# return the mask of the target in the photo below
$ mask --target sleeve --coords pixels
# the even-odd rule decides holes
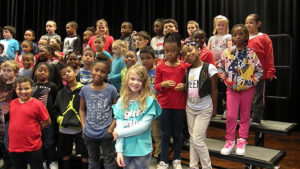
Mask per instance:
[[[155,86],[154,86],[156,91],[161,92],[163,91],[163,88],[161,86],[162,78],[162,74],[161,67],[159,64],[156,69],[155,76]]]
[[[120,83],[121,81],[121,72],[116,74],[115,74],[108,77],[108,80],[112,83]],[[119,66],[118,64],[119,68],[123,69],[126,65],[124,62],[123,58],[120,62]]]
[[[49,114],[46,108],[43,103],[38,100],[37,99],[39,106],[38,106],[39,108],[37,116],[37,119],[40,121],[45,121],[49,119]]]
[[[16,40],[15,40],[13,45],[14,51],[14,55],[16,51],[19,51],[19,46],[20,48],[19,42]]]
[[[85,86],[83,86],[80,91],[79,94],[80,97],[84,99],[85,99],[85,94],[84,96],[85,92]]]
[[[115,98],[119,97],[119,95],[115,87],[113,85],[112,87],[112,100],[117,99]]]
[[[253,75],[254,73],[253,81],[256,83],[259,81],[263,74],[263,69],[258,57],[255,52],[254,52],[253,56],[254,62],[255,65]]]
[[[119,137],[116,141],[115,148],[117,153],[118,152],[123,152],[124,138]],[[124,127],[123,124],[121,120],[116,120],[116,126],[115,130],[119,129],[117,128],[122,128]]]
[[[108,58],[109,59],[113,58],[112,57],[111,55],[108,51],[106,52],[105,53],[105,54]]]
[[[264,45],[265,61],[266,75],[267,77],[265,78],[273,78],[275,75],[276,69],[275,71],[274,65],[274,61],[273,48],[271,39],[266,35],[264,39]]]
[[[208,69],[209,67],[208,71],[210,75],[210,77],[211,77],[218,73],[218,71],[216,67],[214,66],[216,65],[210,64],[209,65]]]
[[[217,66],[218,70],[219,77],[224,80],[225,80],[226,73],[225,70],[225,59],[228,52],[228,49],[225,49],[225,50],[221,56],[221,57],[220,61],[219,61]]]

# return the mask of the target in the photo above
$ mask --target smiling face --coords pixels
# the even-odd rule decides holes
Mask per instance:
[[[192,41],[196,42],[199,47],[201,48],[205,42],[206,39],[205,34],[206,33],[199,31],[201,32],[198,31],[196,32],[192,35]]]
[[[99,23],[98,25],[97,23],[96,30],[100,35],[106,36],[105,35],[107,34],[108,30],[107,26],[105,24],[101,23]]]
[[[21,102],[26,102],[30,100],[31,98],[32,91],[32,87],[29,81],[25,82],[19,83],[16,84],[16,93],[19,98]]]
[[[198,49],[194,46],[190,45],[184,45],[182,49],[182,54],[186,61],[187,62],[190,64],[192,64],[192,65],[198,61],[199,59],[200,54]]]
[[[79,67],[80,63],[80,62],[76,54],[74,53],[72,53],[72,55],[71,53],[67,59],[67,64],[70,65],[75,69],[77,69]]]
[[[227,30],[226,23],[224,20],[220,20],[216,22],[216,30],[218,34],[222,35],[226,33],[226,28]]]
[[[133,51],[129,51],[125,54],[124,59],[124,61],[126,65],[127,69],[128,69],[132,66],[137,62],[137,58],[135,53]]]
[[[67,35],[71,36],[75,34],[76,30],[76,29],[69,24],[67,24],[66,27],[66,31]]]
[[[136,94],[140,93],[141,90],[143,85],[143,79],[134,71],[130,72],[127,73],[131,73],[129,75],[128,83],[128,87],[132,93],[132,94]]]
[[[33,58],[28,55],[23,55],[22,58],[22,64],[25,69],[28,69],[32,66],[33,62]]]
[[[94,64],[91,71],[92,76],[93,80],[93,83],[103,83],[106,77],[108,72],[108,68],[106,64],[101,62],[98,62]]]

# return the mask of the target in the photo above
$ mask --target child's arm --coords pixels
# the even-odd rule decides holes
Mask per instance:
[[[211,50],[211,37],[209,40],[206,48],[209,50]]]
[[[162,81],[162,73],[159,67],[159,65],[156,70],[155,77],[155,90],[159,92],[163,91],[163,88],[167,88],[174,87],[176,83],[174,82],[176,81],[170,80]]]
[[[41,129],[42,129],[50,125],[51,124],[51,120],[50,117],[46,120],[41,122]]]
[[[86,108],[85,100],[81,97],[80,98],[80,103],[79,112],[80,120],[82,128],[84,128],[85,124],[85,120]]]
[[[217,109],[218,95],[217,83],[218,79],[218,75],[217,73],[215,74],[210,78],[211,82],[211,95],[213,106],[213,112],[212,117],[215,117],[217,113]]]

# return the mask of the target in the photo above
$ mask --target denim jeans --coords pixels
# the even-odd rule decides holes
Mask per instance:
[[[162,113],[160,117],[160,122],[162,134],[161,149],[161,161],[163,161],[168,164],[169,159],[168,161],[169,147],[170,139],[172,136],[174,143],[173,148],[174,152],[174,156],[173,159],[176,160],[180,160],[181,158],[181,146],[182,142],[181,133],[184,122],[185,110],[183,109],[162,109]]]
[[[10,153],[12,163],[15,169],[27,169],[27,164],[29,164],[31,169],[44,169],[43,167],[42,150],[43,149],[38,149],[40,150],[29,152],[23,152],[19,153],[13,152]]]
[[[124,169],[148,169],[149,167],[150,160],[150,156],[151,152],[150,154],[143,156],[133,156],[135,157],[124,156],[124,161],[125,165]]]
[[[100,169],[100,145],[101,147],[103,152],[104,160],[104,165],[105,169],[117,169],[117,164],[115,158],[115,146],[114,148],[115,143],[114,143],[112,134],[111,133],[107,133],[104,137],[99,139],[89,138],[88,136],[84,135],[83,136],[88,152],[89,160],[88,159],[89,165],[88,169]]]
[[[56,157],[55,142],[54,127],[54,123],[51,123],[51,124],[42,130],[42,136],[43,148],[46,154],[46,159],[49,164],[52,162],[57,161]]]

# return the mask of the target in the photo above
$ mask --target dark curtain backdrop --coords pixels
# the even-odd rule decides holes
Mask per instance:
[[[283,121],[300,122],[297,116],[299,112],[297,104],[298,100],[299,90],[297,86],[299,81],[299,73],[298,54],[296,49],[299,45],[299,32],[297,28],[299,27],[299,0],[0,0],[1,11],[0,12],[0,26],[11,25],[15,26],[17,30],[16,40],[22,41],[24,31],[29,28],[35,30],[37,38],[45,33],[45,24],[48,19],[55,20],[58,28],[57,33],[65,38],[65,24],[69,21],[76,20],[79,25],[78,33],[80,36],[86,27],[94,25],[97,19],[105,18],[109,22],[110,34],[116,39],[120,37],[120,26],[122,21],[132,21],[135,31],[146,30],[153,36],[152,25],[154,20],[158,18],[174,18],[179,23],[179,31],[183,37],[187,37],[186,26],[187,21],[191,20],[195,20],[200,23],[200,27],[206,31],[208,38],[212,33],[213,17],[219,14],[227,16],[230,21],[230,27],[238,23],[243,23],[247,15],[251,13],[258,13],[261,17],[263,21],[262,31],[268,34],[289,34],[293,40],[292,44],[284,38],[274,39],[275,65],[285,65],[290,64],[290,57],[293,62],[292,77],[290,77],[289,70],[279,69],[277,75],[278,79],[267,83],[267,95],[278,96],[289,96],[288,99],[267,99],[265,118],[275,120]],[[289,52],[291,45],[294,50]],[[290,84],[292,86],[291,91],[289,88]],[[290,83],[289,79],[292,79]]]

